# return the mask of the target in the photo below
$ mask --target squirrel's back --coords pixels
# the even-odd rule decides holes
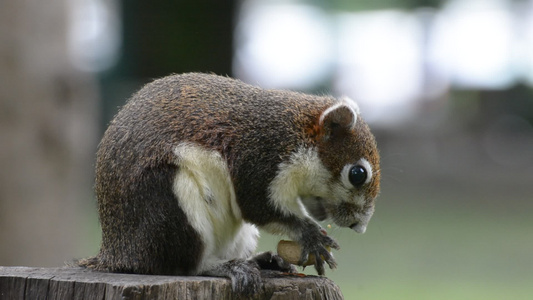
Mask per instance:
[[[111,125],[123,126],[127,124],[130,128],[124,128],[125,131],[143,133],[157,139],[165,138],[171,145],[185,140],[212,147],[221,147],[221,141],[236,140],[244,141],[248,138],[257,139],[256,134],[266,143],[282,143],[288,140],[292,142],[306,138],[305,130],[310,130],[309,125],[314,117],[337,100],[331,97],[312,96],[296,92],[275,90],[266,90],[252,86],[231,78],[198,73],[168,76],[148,84],[135,94],[119,113]],[[142,139],[149,136],[137,136]],[[224,153],[225,149],[216,149]]]

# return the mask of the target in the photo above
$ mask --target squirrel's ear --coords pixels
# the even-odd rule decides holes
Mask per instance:
[[[322,131],[326,133],[326,136],[333,134],[335,130],[340,129],[350,130],[354,127],[357,121],[357,116],[359,112],[359,109],[356,103],[349,99],[345,98],[328,108],[320,115],[319,122],[319,126],[321,127]]]

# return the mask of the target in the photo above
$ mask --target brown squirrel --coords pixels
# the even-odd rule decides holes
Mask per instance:
[[[254,255],[258,237],[257,227],[276,234],[285,234],[300,244],[302,249],[301,261],[306,261],[309,254],[316,256],[315,268],[320,275],[325,274],[324,261],[333,269],[337,263],[325,247],[339,248],[338,244],[324,232],[316,220],[330,219],[339,226],[351,228],[360,233],[364,232],[374,210],[374,200],[379,193],[380,176],[379,155],[374,137],[360,115],[358,107],[353,101],[280,90],[264,90],[227,77],[196,73],[164,77],[148,84],[135,94],[112,120],[102,139],[97,152],[95,187],[102,233],[101,249],[96,257],[80,260],[79,265],[102,271],[148,274],[221,276],[230,278],[234,291],[254,295],[261,287],[260,268],[294,272],[294,267],[270,252]]]

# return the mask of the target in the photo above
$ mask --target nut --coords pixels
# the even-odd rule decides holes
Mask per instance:
[[[287,262],[297,265],[304,266],[315,265],[315,258],[314,254],[309,254],[308,260],[302,264],[299,263],[301,256],[301,251],[302,253],[301,247],[297,242],[293,241],[281,240],[277,246],[277,251],[279,256],[283,258]],[[330,246],[325,248],[330,252],[331,252]]]

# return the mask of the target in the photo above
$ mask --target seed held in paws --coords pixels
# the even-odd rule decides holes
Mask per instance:
[[[300,265],[299,263],[302,251],[300,246],[297,242],[293,241],[282,240],[277,244],[277,249],[278,255],[282,257],[285,261],[297,265],[304,266],[315,265],[315,258],[314,254],[310,253],[307,261]],[[325,248],[330,252],[331,252],[330,246]]]

